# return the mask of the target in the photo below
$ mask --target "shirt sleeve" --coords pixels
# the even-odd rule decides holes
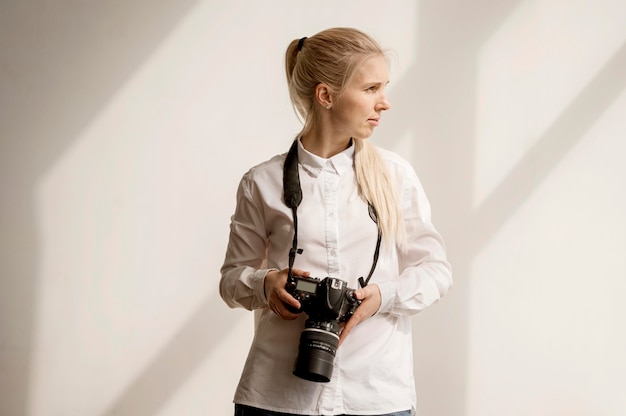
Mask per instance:
[[[220,294],[225,303],[232,308],[241,307],[250,310],[261,308],[267,306],[267,301],[264,291],[264,279],[269,269],[262,268],[265,262],[267,249],[267,241],[263,214],[258,202],[254,199],[251,190],[252,183],[248,172],[242,179],[237,190],[237,203],[235,211],[231,219],[229,240],[225,256],[225,260],[221,269]]]
[[[452,280],[451,267],[447,260],[444,241],[431,222],[431,210],[430,205],[419,179],[411,167],[405,178],[405,185],[401,196],[404,220],[407,238],[405,250],[398,250],[399,268],[399,278],[379,283],[382,301],[378,313],[388,313],[396,315],[409,315],[417,313],[440,299],[452,286]]]

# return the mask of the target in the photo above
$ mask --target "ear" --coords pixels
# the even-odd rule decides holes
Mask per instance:
[[[333,97],[329,87],[325,83],[321,83],[316,85],[315,91],[316,99],[319,105],[320,105],[324,108],[328,108],[333,105]]]

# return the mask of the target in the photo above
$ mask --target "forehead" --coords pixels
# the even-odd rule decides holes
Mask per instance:
[[[352,83],[356,83],[360,84],[367,83],[382,83],[384,84],[388,82],[388,65],[386,59],[381,55],[375,55],[368,58],[356,68],[355,72],[352,78]]]

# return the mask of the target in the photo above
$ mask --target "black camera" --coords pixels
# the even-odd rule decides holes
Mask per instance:
[[[306,312],[308,317],[300,337],[299,350],[294,369],[293,374],[306,380],[318,382],[329,382],[333,369],[333,362],[338,346],[339,335],[341,330],[339,324],[348,320],[353,314],[362,301],[355,298],[355,290],[347,287],[347,282],[340,279],[329,277],[322,279],[298,276],[290,276],[287,281],[286,290],[301,303],[301,309],[296,312]]]

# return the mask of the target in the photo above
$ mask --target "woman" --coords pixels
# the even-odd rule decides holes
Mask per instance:
[[[305,122],[288,155],[282,154],[250,169],[240,182],[225,261],[221,271],[220,294],[229,307],[242,307],[255,312],[255,336],[234,398],[236,415],[410,415],[415,409],[410,317],[439,299],[452,285],[450,267],[446,259],[444,243],[430,221],[430,206],[420,182],[410,164],[392,152],[377,148],[367,141],[380,122],[382,113],[390,108],[385,89],[388,83],[387,62],[382,48],[368,36],[354,28],[327,29],[311,37],[292,41],[286,52],[286,72],[292,103]],[[313,278],[333,277],[347,283],[347,297],[340,297],[348,308],[320,329],[313,314],[328,307],[322,304],[322,287],[302,290],[318,298],[296,300],[293,281],[316,282]],[[306,338],[312,334],[326,337],[320,342]],[[307,370],[324,374],[307,378]],[[338,349],[332,339],[338,332]]]

